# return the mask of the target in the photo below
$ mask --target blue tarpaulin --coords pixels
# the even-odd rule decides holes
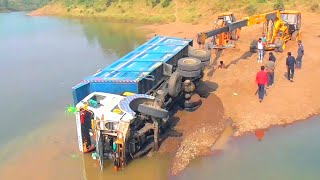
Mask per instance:
[[[144,44],[143,44],[134,50],[113,63],[97,73],[84,79],[81,83],[74,87],[73,88],[73,93],[74,103],[76,104],[88,95],[93,92],[103,92],[116,94],[120,94],[126,91],[129,91],[134,93],[138,93],[138,82],[142,80],[158,67],[169,60],[192,42],[193,40],[170,37],[156,36]]]

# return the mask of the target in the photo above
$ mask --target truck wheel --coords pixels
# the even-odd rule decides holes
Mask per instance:
[[[197,77],[201,75],[201,69],[194,71],[184,71],[180,69],[177,70],[182,77],[193,78],[193,77]]]
[[[211,55],[211,51],[207,50],[199,49],[195,49],[189,46],[188,52],[188,56],[191,57],[193,57],[199,59],[201,61],[210,61]]]
[[[183,107],[186,108],[192,108],[200,106],[202,103],[202,101],[199,95],[197,94],[193,94],[195,95],[192,95],[190,99],[185,101]]]
[[[138,107],[138,111],[141,113],[149,115],[155,117],[160,118],[164,118],[168,117],[169,113],[168,111],[159,107],[156,107],[144,104],[140,104]]]
[[[257,40],[253,40],[250,45],[250,52],[255,53],[256,53],[257,47]]]
[[[182,58],[178,60],[178,69],[185,71],[195,71],[200,69],[201,67],[201,61],[199,59],[190,57],[185,57],[187,58]]]
[[[202,61],[201,64],[202,69],[203,68],[210,65],[210,61]]]
[[[280,40],[275,41],[275,47],[278,48],[278,52],[282,52],[281,53],[284,51],[285,47],[285,42],[284,41],[280,39]]]
[[[291,41],[298,41],[299,39],[299,32],[297,30],[293,32],[291,37]]]
[[[168,82],[168,91],[169,95],[173,97],[177,97],[181,91],[182,87],[182,78],[180,74],[176,71],[170,76],[170,78]]]
[[[236,31],[238,30],[233,30],[231,33],[231,39],[234,40],[238,40],[237,36],[237,32]]]
[[[197,83],[196,86],[195,92],[201,96],[199,97],[206,98],[210,95],[210,89],[206,83],[205,85],[205,83],[201,81]]]

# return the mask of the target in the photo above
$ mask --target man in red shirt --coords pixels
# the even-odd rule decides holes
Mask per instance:
[[[259,102],[261,103],[264,97],[265,93],[265,87],[268,81],[268,75],[266,71],[265,73],[265,67],[263,66],[261,66],[261,71],[258,72],[256,76],[256,81],[258,85]]]

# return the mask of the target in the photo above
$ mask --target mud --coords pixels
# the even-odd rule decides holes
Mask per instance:
[[[160,152],[174,152],[175,154],[172,162],[171,171],[172,174],[175,175],[181,172],[190,162],[192,160],[198,156],[206,154],[210,151],[211,146],[215,143],[221,133],[224,129],[225,125],[224,109],[221,101],[215,94],[211,94],[208,98],[204,99],[202,105],[196,111],[192,112],[180,111],[176,114],[176,118],[179,118],[179,121],[174,129],[182,133],[182,136],[178,138],[170,137],[163,143],[160,149]]]

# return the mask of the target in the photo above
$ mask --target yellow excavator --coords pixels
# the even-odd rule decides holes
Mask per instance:
[[[243,18],[243,21],[247,21],[247,26],[263,23],[263,28],[262,33],[266,35],[267,42],[266,43],[265,50],[273,50],[277,52],[283,52],[286,47],[286,42],[290,40],[294,41],[298,41],[301,37],[301,12],[297,11],[289,10],[283,11],[275,11],[267,13],[259,14],[252,16]],[[256,52],[257,46],[257,40],[253,40],[250,46],[250,52]]]
[[[218,19],[215,24],[216,24],[213,29],[205,32],[197,33],[197,41],[199,45],[204,45],[206,38],[213,37],[213,45],[210,49],[221,49],[235,47],[235,42],[239,39],[240,35],[240,31],[242,27],[250,26],[263,23],[263,29],[262,34],[265,34],[267,39],[266,50],[274,50],[277,52],[281,52],[285,49],[285,45],[287,41],[292,40],[296,41],[300,39],[301,35],[301,12],[297,11],[289,10],[281,11],[277,10],[271,12],[258,14],[253,16],[245,17],[241,20],[237,22],[233,13],[231,12],[222,13],[218,15]],[[257,46],[257,40],[253,40],[250,46],[250,52],[256,52]]]

